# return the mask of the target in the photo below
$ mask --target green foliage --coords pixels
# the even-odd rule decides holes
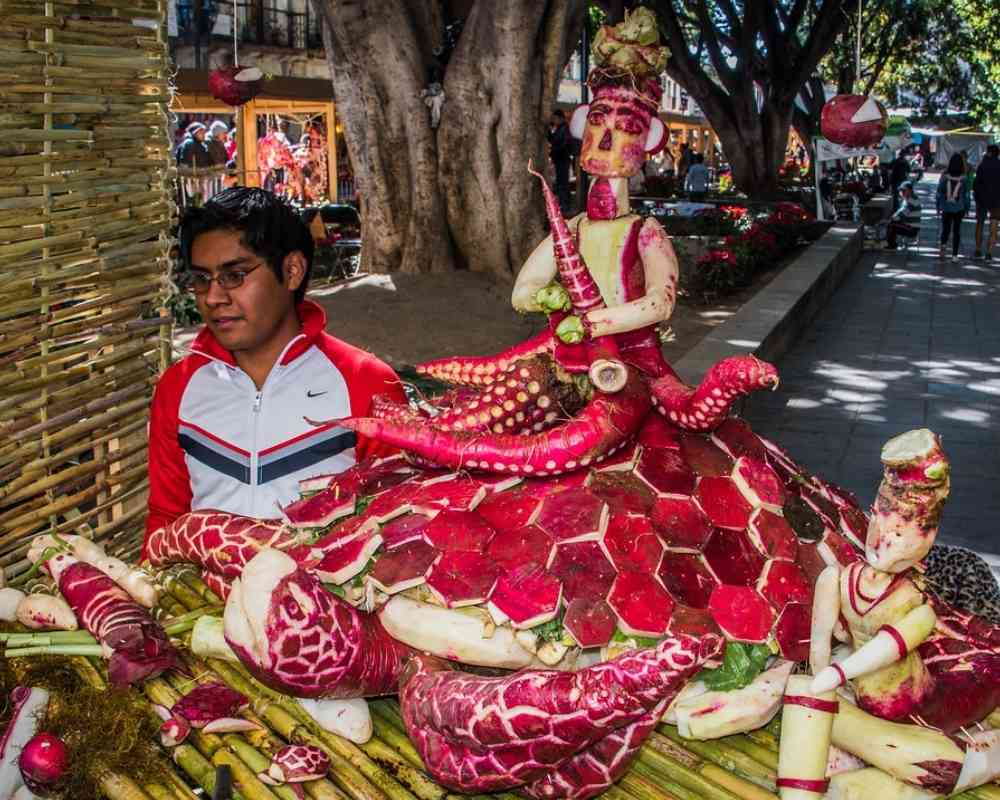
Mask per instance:
[[[729,642],[726,647],[722,666],[715,669],[704,670],[696,677],[703,681],[710,690],[727,691],[741,689],[750,684],[765,668],[772,651],[766,644],[752,645],[736,642]]]
[[[565,633],[563,625],[563,616],[561,612],[556,617],[549,621],[535,626],[530,629],[539,639],[546,642],[555,641],[559,641],[563,638]]]
[[[862,28],[862,63],[860,77],[856,73],[856,16],[843,32],[821,66],[823,76],[837,85],[839,92],[873,93],[887,99],[890,105],[915,106],[920,117],[936,117],[950,108],[968,110],[980,125],[997,124],[1000,120],[1000,6],[975,0],[872,0],[864,5]]]
[[[165,303],[167,309],[173,318],[176,326],[185,327],[201,324],[202,320],[193,294],[183,291],[171,292]]]
[[[660,641],[660,638],[645,637],[627,634],[616,628],[611,641],[622,644],[634,643],[637,648],[652,648],[657,646]]]

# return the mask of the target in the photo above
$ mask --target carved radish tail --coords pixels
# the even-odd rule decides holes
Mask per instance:
[[[601,792],[623,772],[669,701],[705,660],[718,653],[722,644],[721,636],[710,634],[700,638],[684,635],[662,641],[656,648],[631,652],[612,661],[573,672],[550,670],[528,670],[504,677],[486,678],[450,671],[439,658],[420,656],[407,665],[400,693],[400,704],[407,731],[431,774],[441,783],[461,791],[480,793],[525,786],[529,794],[541,798],[586,798]]]
[[[408,451],[439,465],[454,468],[542,476],[560,474],[601,461],[631,439],[648,412],[651,404],[647,385],[634,369],[629,368],[626,386],[618,393],[609,395],[598,392],[579,414],[557,428],[527,436],[508,434],[445,432],[422,425],[413,425],[369,418],[348,418],[337,423],[362,435]]]
[[[280,520],[258,520],[215,511],[197,511],[182,515],[168,525],[150,534],[146,544],[147,558],[153,566],[165,566],[170,564],[187,562],[196,564],[217,575],[231,580],[240,576],[245,564],[264,548],[287,549],[298,542],[298,535]]]
[[[424,374],[446,383],[454,385],[475,386],[489,386],[495,383],[497,374],[508,369],[514,362],[545,353],[552,354],[555,344],[551,330],[545,330],[533,337],[497,354],[486,356],[464,356],[438,359],[418,364],[416,369],[419,374]]]
[[[535,171],[529,161],[528,171],[540,179],[545,197],[546,210],[550,225],[554,251],[560,276],[560,281],[570,296],[574,312],[578,317],[592,310],[602,308],[606,305],[598,287],[578,251],[574,237],[561,213],[558,201],[542,175]]]
[[[413,654],[412,650],[389,636],[376,615],[361,613],[326,590],[314,574],[298,567],[288,554],[266,549],[247,565],[242,578],[233,585],[224,616],[226,641],[255,678],[280,692],[304,698],[349,698],[396,693],[403,662]]]
[[[111,685],[121,686],[146,680],[176,666],[180,659],[165,633],[144,608],[137,603],[109,577],[95,567],[65,555],[60,555],[49,561],[47,565],[58,583],[60,592],[73,609],[84,628],[112,652],[108,668]]]
[[[651,387],[653,402],[658,411],[680,428],[695,431],[713,430],[724,421],[734,400],[753,391],[776,388],[779,381],[777,370],[774,366],[751,355],[729,357],[713,365],[697,388],[686,386],[675,374],[668,374],[655,381]]]

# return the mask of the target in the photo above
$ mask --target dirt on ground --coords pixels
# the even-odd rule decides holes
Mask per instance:
[[[402,275],[366,275],[313,286],[309,295],[326,309],[329,333],[369,351],[396,368],[451,355],[484,355],[497,352],[528,338],[542,330],[546,322],[542,314],[519,315],[510,305],[511,286],[498,284],[479,273],[457,272],[442,274]],[[665,358],[675,363],[715,327],[723,323],[780,271],[780,266],[759,275],[753,285],[710,306],[694,306],[681,299],[670,321],[670,334],[663,348]],[[176,354],[182,356],[197,328],[178,329],[175,336]]]

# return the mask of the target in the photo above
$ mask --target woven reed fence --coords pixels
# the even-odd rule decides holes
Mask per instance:
[[[173,213],[166,110],[169,99],[167,46],[164,38],[165,0],[0,0],[0,564],[11,579],[28,570],[24,555],[31,539],[41,533],[83,530],[126,557],[137,551],[147,484],[146,422],[152,387],[165,362],[168,321],[159,315]]]

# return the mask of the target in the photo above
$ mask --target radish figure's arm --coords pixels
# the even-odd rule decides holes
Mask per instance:
[[[639,256],[643,264],[645,279],[645,293],[642,297],[618,306],[593,310],[585,316],[589,324],[591,336],[596,337],[626,332],[663,322],[671,317],[676,303],[677,286],[679,275],[679,267],[676,254],[669,238],[658,221],[650,217],[643,224],[638,237]]]
[[[539,243],[526,260],[519,271],[512,294],[512,307],[522,313],[543,311],[536,299],[537,292],[550,284],[556,279],[558,272],[557,264],[553,250],[552,238],[550,234]],[[567,222],[574,234],[586,214],[582,213]]]

